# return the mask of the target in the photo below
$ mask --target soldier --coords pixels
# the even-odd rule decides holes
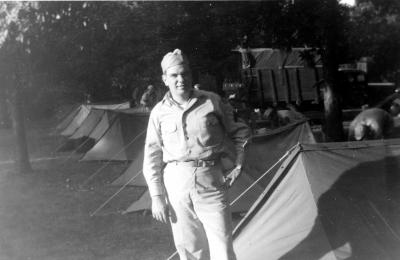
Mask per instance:
[[[141,98],[140,103],[142,106],[146,108],[146,110],[150,111],[156,103],[157,101],[157,93],[156,93],[153,85],[149,85],[147,88],[147,89],[143,94]]]
[[[380,139],[388,136],[393,128],[394,124],[393,119],[389,113],[382,109],[378,108],[371,108],[363,111],[356,116],[351,123],[349,129],[348,140],[355,140],[359,141],[364,140]]]
[[[233,249],[232,240],[232,226],[229,202],[227,195],[227,189],[236,179],[240,175],[244,157],[244,146],[248,139],[250,132],[246,124],[234,122],[231,107],[223,103],[218,95],[207,91],[193,89],[191,74],[188,61],[181,51],[177,49],[165,55],[161,63],[163,73],[162,78],[169,90],[161,101],[155,106],[150,115],[146,138],[143,170],[152,200],[152,216],[163,223],[171,222],[175,246],[182,260],[193,259],[232,260],[236,259]],[[222,171],[220,159],[227,150],[227,142],[229,138],[235,144],[236,160],[236,167],[225,177]]]

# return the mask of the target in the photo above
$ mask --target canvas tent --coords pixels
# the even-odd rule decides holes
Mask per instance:
[[[89,106],[91,108],[101,109],[110,110],[124,109],[128,109],[130,108],[130,104],[128,100],[127,102],[117,103],[94,103],[86,105]]]
[[[99,109],[91,109],[87,117],[71,136],[70,135],[69,139],[77,139],[85,137],[88,137],[90,134],[95,128],[102,118],[102,117],[105,112],[105,110]]]
[[[68,136],[68,140],[63,143],[63,145],[58,148],[57,151],[62,151],[73,150],[79,152],[85,151],[93,145],[94,140],[89,138],[90,135],[102,118],[106,110],[94,109],[90,109],[89,113],[80,125],[76,129],[72,135]]]
[[[69,113],[68,113],[64,116],[60,122],[56,127],[56,130],[59,131],[60,131],[66,128],[68,125],[73,119],[78,112],[80,108],[80,106],[74,106]]]
[[[247,214],[234,231],[234,247],[238,260],[293,259],[399,259],[400,255],[400,152],[400,139],[374,141],[318,144],[301,144],[292,152]]]
[[[147,125],[149,113],[141,112],[137,112],[134,110],[123,110],[115,113],[115,118],[107,130],[97,142],[84,156],[81,160],[83,161],[98,160],[102,160],[111,161],[109,160],[121,161],[134,160],[140,153],[140,147],[144,147],[145,132]]]
[[[68,136],[72,134],[76,130],[86,117],[89,113],[92,108],[99,109],[108,110],[125,109],[129,109],[129,102],[125,102],[121,103],[113,104],[107,103],[98,103],[86,104],[82,104],[72,110],[56,127],[57,130],[62,131],[60,135]]]
[[[111,111],[105,110],[104,110],[101,116],[101,118],[99,118],[98,122],[91,131],[87,134],[87,138],[93,143],[96,143],[107,131],[114,121],[116,117],[116,113]],[[99,110],[97,111],[101,111],[103,110]]]
[[[91,108],[85,105],[81,105],[78,109],[78,110],[74,117],[73,118],[65,128],[61,131],[60,135],[64,136],[68,136],[67,137],[71,135],[78,129],[81,124],[86,118],[89,115],[90,109]]]
[[[308,123],[306,120],[300,120],[289,125],[271,131],[261,135],[256,135],[252,138],[252,142],[246,149],[246,163],[242,175],[230,190],[231,201],[236,198],[248,187],[282,157],[291,147],[300,142],[305,143],[316,143]],[[248,210],[252,204],[258,197],[278,168],[279,163],[262,181],[232,205],[232,212],[243,212]],[[142,175],[141,170],[143,157],[138,157],[140,161],[133,161],[130,167],[117,179],[112,183],[115,185],[123,185],[128,182],[132,185],[142,186],[146,184]],[[144,207],[150,207],[150,197],[147,190],[139,200],[132,203],[125,212],[132,212],[145,209]],[[223,163],[225,169],[232,169],[234,165],[232,159],[225,157]],[[133,177],[139,172],[141,173],[137,177]]]

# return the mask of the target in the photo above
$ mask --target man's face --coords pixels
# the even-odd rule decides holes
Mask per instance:
[[[189,93],[189,92],[192,88],[192,80],[191,73],[189,69],[186,65],[179,65],[168,68],[166,71],[162,76],[162,78],[165,84],[169,89],[172,95],[175,96],[183,96]]]

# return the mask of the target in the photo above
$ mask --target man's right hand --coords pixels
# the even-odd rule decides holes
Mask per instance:
[[[165,197],[165,195],[158,195],[152,197],[152,214],[153,218],[163,223],[168,223],[169,217],[169,207],[167,204]]]

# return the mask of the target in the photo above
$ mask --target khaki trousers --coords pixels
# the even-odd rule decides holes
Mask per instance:
[[[233,250],[232,239],[232,222],[227,191],[225,187],[224,178],[222,172],[221,165],[205,167],[194,167],[183,164],[177,164],[169,163],[164,170],[164,183],[167,191],[170,208],[170,219],[175,245],[181,260],[236,260]]]

